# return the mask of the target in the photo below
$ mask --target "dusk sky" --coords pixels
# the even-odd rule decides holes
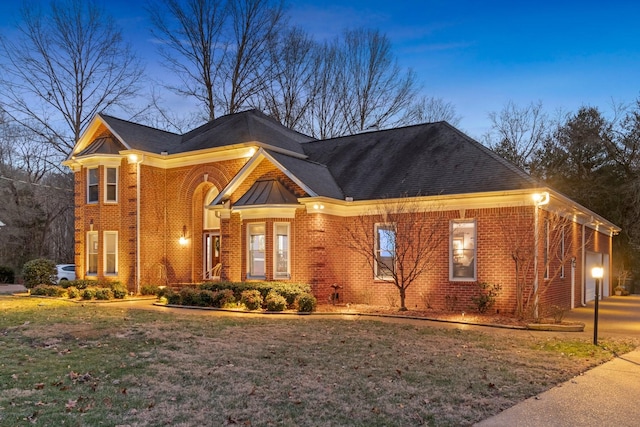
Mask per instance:
[[[537,2],[461,0],[384,1],[378,0],[338,0],[316,1],[289,1],[288,13],[291,23],[301,26],[318,39],[331,38],[345,28],[364,26],[379,29],[389,36],[401,66],[410,67],[415,71],[425,94],[453,103],[462,119],[458,127],[479,140],[489,127],[488,112],[500,110],[509,100],[521,106],[541,100],[546,111],[553,114],[557,109],[574,112],[582,105],[597,106],[607,115],[613,102],[631,103],[640,97],[640,1],[557,1],[541,0]],[[125,36],[146,61],[149,73],[157,72],[155,48],[148,30],[149,22],[141,3],[137,1],[112,0],[103,3],[121,26]],[[4,32],[18,17],[19,0],[10,0],[0,4],[0,27]]]

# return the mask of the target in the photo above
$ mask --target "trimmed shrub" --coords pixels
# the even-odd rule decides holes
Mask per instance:
[[[120,299],[124,299],[127,295],[128,291],[126,287],[120,282],[119,281],[115,281],[110,283],[109,288],[112,292],[113,298]]]
[[[91,286],[95,286],[97,285],[97,281],[93,280],[87,280],[86,279],[82,280],[70,281],[69,284],[74,286],[80,290],[83,290]]]
[[[271,291],[267,296],[265,300],[266,305],[266,309],[269,311],[279,312],[285,310],[287,306],[287,300],[282,296],[275,291]]]
[[[148,284],[150,285],[144,285],[141,287],[141,291],[140,291],[142,295],[154,295],[159,296],[160,292],[160,287],[156,285],[152,285]]]
[[[13,284],[15,281],[15,274],[13,269],[9,267],[5,266],[0,266],[0,283],[6,283]]]
[[[315,311],[317,303],[316,297],[309,293],[299,294],[296,300],[295,304],[299,312],[311,312]]]
[[[55,284],[57,276],[57,271],[56,264],[51,260],[42,258],[29,261],[23,265],[23,274],[24,286],[27,288],[33,288],[39,285],[48,285]]]
[[[263,303],[263,299],[260,291],[253,289],[255,290],[248,290],[242,291],[241,295],[240,302],[244,304],[248,310],[256,310],[260,309]]]
[[[112,290],[108,288],[97,288],[95,291],[95,298],[98,300],[108,300],[113,299],[114,295]]]
[[[236,303],[236,299],[234,293],[231,289],[223,289],[214,293],[213,306],[215,307],[222,308],[234,305]]]
[[[39,285],[32,289],[31,292],[32,295],[48,296],[53,297],[61,297],[66,295],[67,291],[59,286],[53,285]]]
[[[77,298],[80,296],[81,292],[75,286],[71,286],[67,288],[67,290],[68,298],[73,299]]]
[[[84,300],[90,300],[94,298],[96,293],[96,288],[92,287],[88,287],[84,289],[83,289],[81,293],[81,298]]]
[[[181,294],[176,292],[169,288],[166,288],[163,296],[167,299],[167,304],[175,305],[179,305],[182,304]]]
[[[182,305],[191,306],[201,306],[200,291],[190,287],[185,287],[180,290],[180,300]]]
[[[199,295],[201,306],[208,307],[212,307],[214,306],[215,296],[216,293],[212,291],[208,290],[200,290]]]

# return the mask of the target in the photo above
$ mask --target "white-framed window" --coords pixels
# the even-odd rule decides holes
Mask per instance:
[[[396,227],[392,224],[375,224],[375,252],[374,273],[376,278],[385,279],[392,278],[395,271],[396,255]]]
[[[247,225],[247,269],[248,267],[247,276],[251,278],[266,278],[265,263],[265,229],[266,227],[264,223],[251,223]]]
[[[104,273],[107,275],[116,275],[118,271],[118,231],[104,231]]]
[[[274,223],[274,278],[290,278],[290,223]]]
[[[477,254],[476,237],[476,220],[452,220],[450,224],[450,281],[475,281],[477,268],[476,265]]]
[[[95,168],[91,168],[87,169],[87,203],[98,203],[99,197],[99,170],[96,166]]]
[[[105,167],[105,203],[118,203],[118,167]]]
[[[86,247],[86,274],[91,276],[93,275],[97,275],[98,269],[98,231],[91,231],[87,232]]]

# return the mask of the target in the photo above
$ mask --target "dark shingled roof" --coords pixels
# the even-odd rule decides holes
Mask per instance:
[[[326,165],[345,195],[358,200],[408,196],[448,195],[480,192],[503,191],[537,187],[539,183],[527,174],[445,122],[439,122],[360,134],[304,144],[304,149],[310,160]]]
[[[285,155],[267,150],[270,155],[287,170],[306,185],[319,196],[323,196],[340,199],[344,199],[344,194],[336,182],[328,168],[324,165],[306,160]]]
[[[180,135],[173,133],[164,131],[102,114],[99,114],[102,118],[113,130],[130,148],[145,151],[152,153],[160,153],[164,151],[171,153],[175,153],[180,145]]]
[[[252,186],[234,205],[237,206],[274,205],[297,205],[298,203],[296,196],[292,193],[281,183],[274,179],[269,180],[257,180]]]
[[[224,116],[197,128],[183,135],[180,152],[192,151],[196,150],[235,145],[250,142],[259,142],[262,146],[282,149],[303,155],[304,153],[300,143],[314,140],[312,138],[287,128],[272,118],[257,110],[250,110],[240,113]]]

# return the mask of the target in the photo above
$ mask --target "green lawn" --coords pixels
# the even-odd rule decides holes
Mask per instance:
[[[566,342],[523,331],[491,330],[479,332],[439,327],[429,323],[409,325],[362,319],[355,320],[323,319],[312,315],[286,319],[272,316],[263,318],[199,316],[190,311],[171,313],[124,309],[109,304],[71,303],[59,300],[21,297],[0,297],[0,426],[84,426],[159,426],[249,425],[254,426],[366,426],[469,425],[509,407],[612,357],[613,350],[620,353],[633,349],[637,342],[603,342],[600,348],[571,338]]]

